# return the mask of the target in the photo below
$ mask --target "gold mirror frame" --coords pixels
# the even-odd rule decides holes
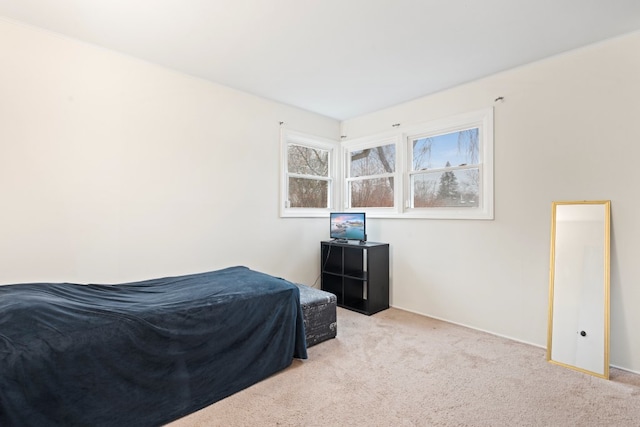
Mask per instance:
[[[610,201],[565,201],[552,203],[551,246],[547,350],[546,357],[549,362],[605,379],[609,379],[610,257]],[[600,214],[598,206],[602,206],[602,216]],[[600,256],[602,261],[601,266],[597,260]]]

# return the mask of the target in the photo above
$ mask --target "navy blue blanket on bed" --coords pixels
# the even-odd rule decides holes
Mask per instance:
[[[293,358],[307,358],[305,336],[298,288],[288,281],[242,267],[233,267],[218,271],[115,285],[41,284],[23,284],[0,286],[0,426],[158,426],[206,406],[253,384],[290,365]]]

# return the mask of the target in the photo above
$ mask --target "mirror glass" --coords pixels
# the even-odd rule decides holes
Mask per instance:
[[[549,302],[549,323],[547,349],[547,360],[554,363],[604,378],[609,378],[609,247],[610,201],[579,201],[577,202],[553,202],[552,208],[551,247]]]

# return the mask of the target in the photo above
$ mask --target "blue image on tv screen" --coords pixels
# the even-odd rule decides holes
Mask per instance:
[[[330,213],[330,237],[334,239],[355,240],[366,240],[365,221],[365,213]]]

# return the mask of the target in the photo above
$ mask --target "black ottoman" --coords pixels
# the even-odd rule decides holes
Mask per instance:
[[[337,333],[337,326],[336,309],[337,299],[335,295],[325,291],[300,284],[295,284],[299,287],[300,293],[300,303],[302,308],[306,335],[307,348],[321,342],[335,337]]]

